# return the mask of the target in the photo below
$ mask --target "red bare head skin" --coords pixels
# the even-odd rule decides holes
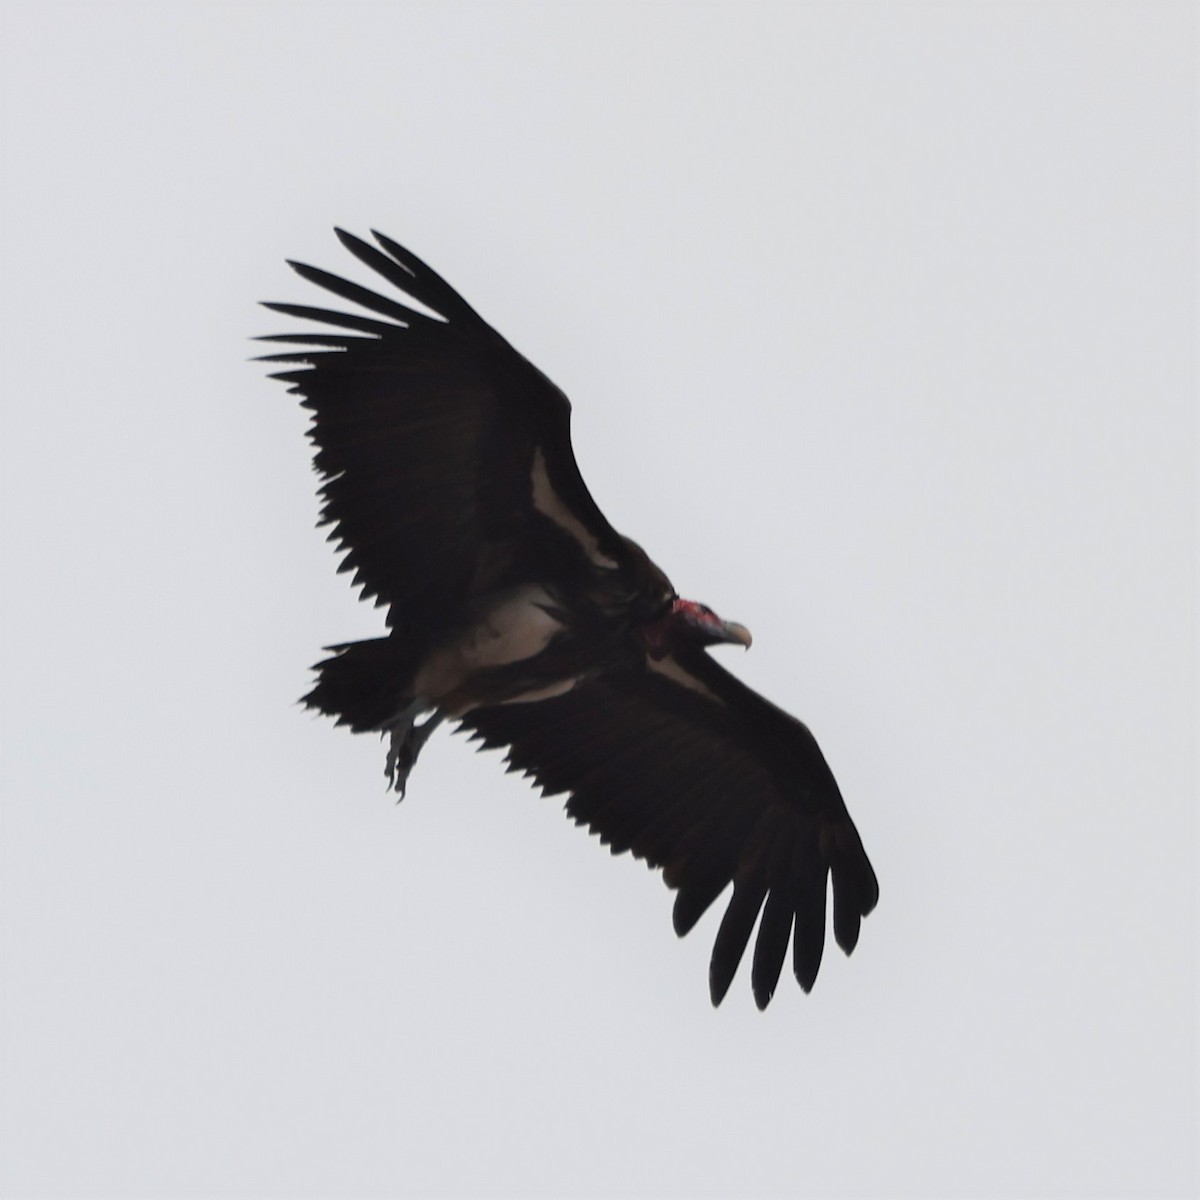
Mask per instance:
[[[752,642],[751,634],[747,628],[737,623],[723,620],[709,607],[698,602],[676,598],[672,605],[671,614],[674,621],[699,634],[706,643],[731,642],[749,648]]]
[[[752,641],[750,631],[740,624],[723,620],[709,607],[700,603],[675,597],[666,613],[641,625],[639,631],[651,657],[658,660],[669,652],[674,640],[709,645],[725,642],[735,643],[749,648]]]

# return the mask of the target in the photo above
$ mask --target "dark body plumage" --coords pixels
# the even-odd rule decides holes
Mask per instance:
[[[761,913],[751,981],[760,1008],[770,1001],[791,941],[795,976],[807,992],[814,982],[824,949],[827,881],[832,880],[834,935],[848,954],[879,894],[876,879],[828,766],[807,727],[748,688],[710,657],[706,647],[722,640],[750,644],[747,631],[676,595],[668,579],[636,544],[614,531],[591,498],[573,457],[567,398],[416,257],[377,233],[378,248],[340,231],[339,239],[360,260],[436,317],[303,264],[291,264],[303,277],[374,314],[369,316],[284,304],[267,307],[338,331],[268,337],[291,348],[268,358],[289,364],[280,374],[311,412],[325,523],[330,523],[357,585],[388,609],[389,636],[333,648],[305,702],[356,730],[390,733],[389,772],[401,791],[428,732],[444,717],[453,718],[552,793],[568,793],[567,812],[617,852],[629,850],[663,872],[676,895],[674,928],[684,935],[731,881],[733,893],[717,935],[710,971],[711,999],[721,1002]]]

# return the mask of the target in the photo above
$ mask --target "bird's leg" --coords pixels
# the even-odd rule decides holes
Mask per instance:
[[[383,731],[389,735],[390,744],[386,762],[385,771],[390,787],[404,797],[408,778],[422,748],[432,732],[444,719],[443,715],[436,712],[418,726],[415,718],[432,707],[427,700],[419,697],[399,712],[396,718]]]

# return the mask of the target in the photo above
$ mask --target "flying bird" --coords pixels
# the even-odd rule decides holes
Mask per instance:
[[[575,462],[567,397],[414,254],[377,232],[374,245],[337,229],[342,245],[404,298],[399,301],[300,262],[288,264],[305,279],[372,315],[277,302],[265,307],[326,328],[261,338],[288,347],[264,358],[287,365],[277,375],[313,414],[309,433],[322,482],[321,524],[328,524],[361,593],[387,609],[388,636],[330,647],[304,703],[358,732],[377,731],[388,739],[387,776],[401,795],[429,733],[447,718],[487,747],[505,747],[508,769],[524,771],[548,794],[566,794],[566,813],[612,848],[646,860],[675,892],[673,927],[682,937],[732,883],[711,956],[709,983],[714,1006],[723,1000],[758,922],[750,975],[757,1007],[769,1004],[791,945],[793,974],[805,992],[812,988],[822,959],[830,891],[834,939],[848,955],[878,897],[878,883],[830,769],[807,727],[738,680],[708,653],[719,642],[750,646],[749,630],[676,593],[669,579],[638,544],[614,530],[594,501]]]

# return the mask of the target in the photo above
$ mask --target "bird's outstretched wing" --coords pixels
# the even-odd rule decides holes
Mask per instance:
[[[490,747],[507,746],[509,767],[531,774],[547,794],[569,792],[565,810],[576,822],[590,827],[616,854],[627,850],[664,871],[665,882],[677,891],[673,920],[678,935],[686,934],[730,882],[734,889],[716,937],[710,968],[710,992],[715,1005],[725,996],[762,910],[753,958],[752,985],[757,1005],[765,1009],[776,987],[791,939],[794,975],[806,992],[813,986],[823,954],[828,880],[832,879],[833,927],[837,942],[848,955],[857,943],[861,921],[879,899],[876,878],[826,762],[808,729],[735,679],[702,649],[695,648],[586,680],[565,695],[536,703],[502,705],[470,712],[462,723]]]
[[[370,316],[291,304],[267,303],[271,310],[332,327],[334,332],[289,333],[263,338],[289,347],[265,358],[289,365],[277,374],[314,414],[309,434],[317,448],[315,463],[323,479],[321,519],[346,554],[340,569],[352,572],[363,593],[390,607],[389,622],[427,629],[502,576],[533,522],[553,522],[581,553],[616,566],[626,549],[591,498],[576,465],[569,433],[570,405],[561,391],[492,329],[438,275],[398,244],[376,232],[378,248],[338,229],[342,245],[399,291],[437,314],[438,318],[306,264],[290,264],[303,278],[368,311]]]

